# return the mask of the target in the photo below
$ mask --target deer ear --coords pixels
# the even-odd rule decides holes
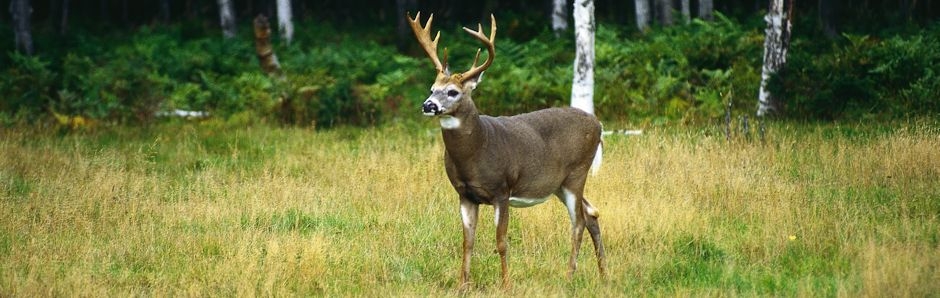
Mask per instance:
[[[482,81],[483,73],[481,72],[480,74],[474,77],[467,78],[464,82],[465,86],[470,88],[470,90],[474,90],[478,86],[476,85]]]

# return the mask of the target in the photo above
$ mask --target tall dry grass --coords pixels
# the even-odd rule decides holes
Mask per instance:
[[[400,125],[376,129],[340,129],[322,132],[271,127],[234,128],[210,122],[60,135],[23,129],[0,131],[0,296],[68,296],[183,295],[187,296],[382,295],[455,295],[461,236],[456,197],[444,176],[440,138],[432,126]],[[599,210],[609,259],[610,281],[598,281],[593,250],[585,244],[575,279],[565,280],[569,225],[565,209],[557,202],[511,211],[510,266],[514,283],[509,295],[687,295],[930,296],[940,292],[940,131],[935,125],[913,122],[893,126],[776,124],[770,127],[767,142],[726,141],[716,130],[697,128],[654,129],[639,137],[608,137],[605,141],[605,162],[599,175],[589,179],[586,195]],[[491,208],[483,208],[473,266],[474,295],[500,294]]]

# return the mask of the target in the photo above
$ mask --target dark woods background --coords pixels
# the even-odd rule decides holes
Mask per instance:
[[[551,1],[497,0],[475,1],[423,1],[413,0],[379,1],[352,0],[338,1],[296,1],[292,3],[294,17],[297,21],[314,20],[340,25],[369,26],[394,25],[398,20],[400,10],[434,12],[439,16],[438,24],[447,25],[474,23],[483,20],[491,13],[498,13],[502,19],[513,20],[513,28],[522,26],[529,30],[542,30],[549,27]],[[41,30],[44,26],[66,31],[72,27],[101,29],[112,28],[129,28],[147,25],[174,23],[200,24],[207,27],[218,26],[218,6],[216,1],[202,0],[32,0],[34,26]],[[940,14],[940,0],[865,0],[859,1],[837,0],[795,1],[797,22],[814,21],[813,32],[828,27],[839,31],[864,32],[875,31],[902,24],[923,25],[935,20]],[[605,24],[631,26],[635,21],[634,1],[598,0],[595,4],[597,21]],[[767,6],[767,0],[714,1],[714,9],[732,18],[745,19],[760,15]],[[273,18],[276,14],[275,0],[232,0],[237,19],[241,24],[259,14],[263,14]],[[698,11],[697,1],[690,1],[692,11]],[[8,11],[0,19],[9,19]],[[679,5],[676,0],[673,8],[678,9]]]
[[[295,41],[287,46],[278,35],[275,0],[232,0],[238,32],[236,38],[222,38],[217,1],[175,0],[136,1],[122,0],[32,0],[31,29],[35,53],[29,56],[15,51],[11,1],[5,1],[0,23],[0,126],[22,123],[64,123],[74,126],[75,118],[88,125],[153,122],[161,112],[177,109],[204,111],[227,121],[276,121],[300,125],[375,125],[395,119],[412,117],[434,74],[403,21],[404,11],[435,13],[435,30],[442,30],[442,46],[450,48],[452,65],[468,65],[478,44],[458,29],[481,21],[494,12],[499,24],[496,62],[475,97],[485,113],[498,115],[568,104],[574,48],[569,2],[568,30],[559,33],[551,32],[551,1],[362,1],[292,1]],[[940,115],[940,0],[859,1],[838,0],[796,1],[792,40],[787,67],[772,80],[771,88],[783,96],[785,117],[810,120],[877,119]],[[753,114],[759,84],[767,1],[714,1],[714,19],[695,20],[699,1],[690,0],[693,22],[658,23],[655,10],[650,30],[637,31],[635,1],[597,0],[596,5],[597,38],[595,102],[600,118],[652,125],[674,122],[695,123],[719,121],[729,103],[736,112]],[[268,15],[274,32],[274,48],[283,68],[284,80],[263,74],[255,56],[251,22],[258,14]],[[671,6],[678,11],[679,0]]]

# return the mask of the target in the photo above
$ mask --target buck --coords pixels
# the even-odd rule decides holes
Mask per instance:
[[[495,57],[494,41],[496,29],[495,17],[491,16],[491,29],[489,37],[485,36],[481,24],[476,31],[463,27],[465,31],[483,43],[489,55],[482,65],[477,66],[480,56],[480,48],[469,70],[462,73],[451,73],[448,68],[446,48],[443,62],[436,56],[440,32],[431,40],[430,33],[433,13],[424,26],[420,25],[420,12],[413,18],[408,14],[410,24],[418,41],[436,68],[437,74],[428,98],[422,104],[423,115],[439,118],[445,150],[444,156],[446,173],[459,198],[460,214],[463,226],[463,260],[460,277],[460,289],[469,287],[470,262],[474,244],[479,204],[493,205],[495,212],[497,251],[500,257],[502,286],[509,287],[510,281],[507,260],[507,230],[509,219],[509,207],[529,207],[545,202],[553,193],[565,205],[571,222],[571,251],[567,275],[570,279],[577,266],[577,259],[585,227],[589,231],[594,245],[600,276],[605,277],[605,255],[598,222],[598,212],[583,196],[585,183],[590,169],[598,167],[601,160],[594,158],[601,145],[601,125],[593,115],[575,108],[553,108],[507,117],[493,117],[480,114],[471,97],[473,91],[480,82],[484,71],[491,66]]]

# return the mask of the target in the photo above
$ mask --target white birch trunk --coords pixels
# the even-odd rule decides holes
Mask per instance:
[[[574,65],[571,106],[585,111],[594,115],[594,106],[593,102],[594,88],[595,32],[594,0],[575,0],[573,12],[575,32],[576,50]],[[598,146],[591,168],[591,173],[596,174],[600,167],[603,153],[602,146]]]
[[[765,37],[763,63],[758,101],[758,107],[757,116],[763,116],[779,112],[780,108],[780,101],[766,88],[770,77],[782,68],[786,62],[791,29],[791,25],[790,21],[784,13],[784,7],[783,0],[771,0],[769,9],[765,19],[768,25],[765,31]]]
[[[220,15],[220,22],[224,38],[231,38],[235,37],[236,33],[236,29],[234,17],[234,12],[230,0],[218,0],[219,11]]]
[[[684,23],[689,23],[691,19],[690,4],[690,0],[681,0],[680,3],[681,8],[681,12],[683,19]]]
[[[566,30],[568,27],[568,16],[566,8],[567,0],[553,0],[552,21],[552,28],[557,34],[562,31]]]
[[[650,8],[648,0],[635,0],[636,22],[638,30],[642,32],[646,30],[649,26],[650,16]]]
[[[636,28],[642,32],[649,28],[650,24],[650,5],[649,0],[636,0],[632,2],[636,5]]]
[[[593,114],[594,112],[593,102],[594,84],[594,36],[595,32],[594,9],[593,0],[575,0],[573,12],[575,28],[576,54],[574,62],[574,70],[572,92],[571,106],[578,108]]]
[[[713,0],[699,0],[698,15],[700,19],[709,21],[713,20]]]
[[[281,38],[283,38],[288,46],[291,43],[294,30],[292,22],[292,17],[291,0],[277,0],[278,26]]]

